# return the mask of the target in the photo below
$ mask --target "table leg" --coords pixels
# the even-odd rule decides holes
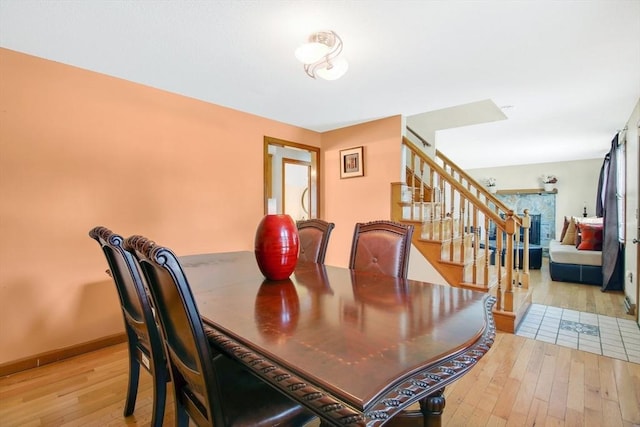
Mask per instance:
[[[442,416],[445,406],[444,387],[431,395],[419,401],[424,420],[424,427],[441,427]]]
[[[406,409],[397,414],[388,421],[383,427],[441,427],[441,418],[445,405],[444,388],[436,391],[431,395],[418,401],[420,408],[419,410],[412,405],[410,409]]]

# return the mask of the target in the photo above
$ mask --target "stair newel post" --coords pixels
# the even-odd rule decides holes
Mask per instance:
[[[520,277],[520,268],[518,252],[520,248],[520,238],[519,238],[521,230],[519,225],[517,222],[515,223],[514,234],[512,237],[513,241],[513,284],[515,285],[519,283]]]
[[[531,223],[531,218],[529,215],[529,210],[524,208],[524,216],[522,219],[522,226],[524,230],[523,255],[523,261],[521,277],[520,283],[523,288],[528,289],[529,285],[529,234]]]
[[[513,241],[513,251],[512,260],[513,264],[512,275],[512,283],[513,287],[518,287],[520,279],[520,270],[519,255],[518,255],[520,248],[520,226],[516,221],[515,226],[515,231],[512,237]]]
[[[520,249],[524,250],[524,244],[525,243],[521,242],[520,236],[528,235],[528,230],[524,229],[522,222],[515,221],[517,219],[514,217],[515,225],[514,242],[514,284],[517,285],[521,282],[521,273],[525,259],[524,261],[524,257],[521,265],[520,261]]]
[[[507,243],[505,264],[506,278],[506,283],[504,295],[504,311],[513,312],[513,275],[514,237],[516,229],[516,222],[514,216],[513,210],[509,210],[507,213],[505,223],[505,229],[508,238],[506,239]]]

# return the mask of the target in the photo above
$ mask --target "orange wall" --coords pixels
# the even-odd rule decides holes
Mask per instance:
[[[181,254],[252,249],[255,229],[263,214],[263,136],[322,147],[322,217],[336,223],[327,254],[327,264],[347,266],[354,222],[389,218],[389,184],[399,180],[401,120],[399,116],[325,133],[318,133],[88,71],[0,48],[0,364],[122,332],[123,328],[115,287],[104,272],[107,264],[97,244],[86,235],[94,225],[106,225],[122,235],[143,234]],[[339,150],[364,145],[365,177],[340,180],[339,175]]]
[[[402,120],[400,116],[392,117],[323,133],[322,138],[323,187],[322,191],[323,218],[336,224],[331,236],[325,261],[328,265],[348,266],[352,238],[355,223],[390,218],[390,183],[400,181],[401,173],[401,146]],[[364,146],[364,177],[340,179],[339,168],[340,162],[339,151],[351,147]]]
[[[91,227],[103,224],[124,235],[143,234],[174,249],[178,254],[252,249],[255,228],[263,214],[263,139],[265,135],[319,147],[321,134],[103,75],[0,48],[0,364],[124,331],[114,286],[104,272],[107,264],[97,244],[86,235]]]

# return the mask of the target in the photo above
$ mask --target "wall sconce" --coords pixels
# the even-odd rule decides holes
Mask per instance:
[[[348,62],[343,58],[338,58],[343,46],[341,38],[333,31],[323,31],[314,33],[309,36],[308,42],[302,45],[296,49],[295,55],[298,60],[303,63],[305,72],[312,78],[319,77],[326,80],[336,80],[345,74],[348,68]]]

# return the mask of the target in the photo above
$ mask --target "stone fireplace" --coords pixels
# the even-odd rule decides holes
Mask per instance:
[[[524,209],[528,209],[531,218],[530,243],[542,246],[544,254],[548,254],[549,241],[555,239],[556,193],[542,193],[510,194],[496,194],[497,198],[519,215],[523,215]]]

